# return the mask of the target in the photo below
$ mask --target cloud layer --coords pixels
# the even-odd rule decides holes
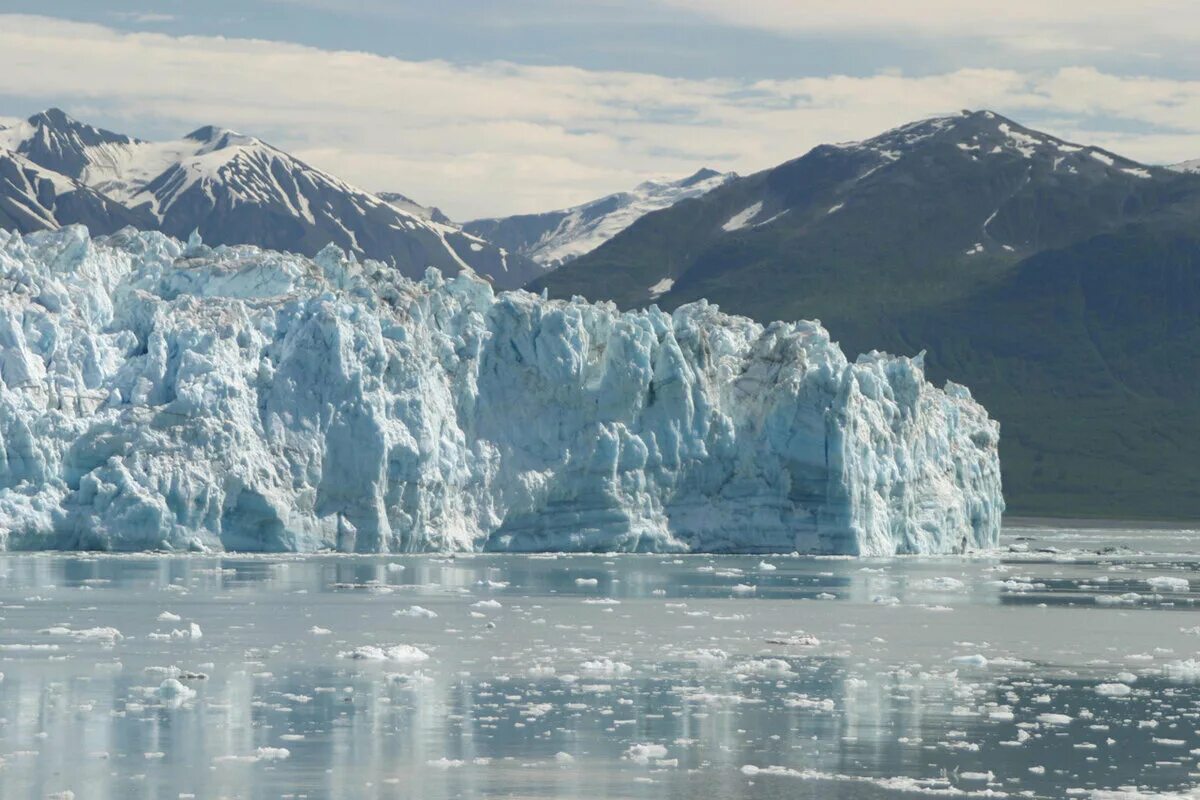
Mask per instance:
[[[766,81],[680,79],[641,73],[493,62],[475,65],[417,61],[259,40],[119,32],[103,26],[35,16],[0,15],[0,94],[63,107],[78,116],[138,133],[154,119],[182,132],[206,123],[221,124],[257,134],[367,189],[395,190],[444,208],[456,218],[544,210],[626,188],[652,175],[684,175],[703,165],[749,172],[798,156],[817,143],[865,137],[915,118],[967,108],[991,108],[1066,137],[1082,139],[1146,161],[1171,161],[1200,156],[1200,82],[1108,74],[1087,66],[1040,71],[974,68],[923,76],[884,73],[863,77],[830,75]],[[671,0],[697,7],[704,0]],[[782,1],[765,8],[788,9]]]
[[[985,0],[965,3],[961,0],[843,0],[833,3],[820,0],[756,0],[752,3],[732,3],[727,0],[657,0],[663,5],[704,15],[729,25],[756,28],[776,32],[873,35],[885,38],[916,37],[927,39],[951,37],[995,42],[1019,50],[1073,50],[1083,52],[1126,51],[1141,46],[1194,45],[1200,37],[1200,7],[1192,0],[1054,0]]]

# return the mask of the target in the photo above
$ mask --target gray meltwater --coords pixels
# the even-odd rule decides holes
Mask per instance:
[[[8,555],[0,557],[0,798],[470,798],[855,798],[937,796],[1142,798],[1187,796],[1200,781],[1199,557],[1192,554],[1194,531],[1007,529],[1003,552],[964,558],[851,559],[723,556],[176,556]]]

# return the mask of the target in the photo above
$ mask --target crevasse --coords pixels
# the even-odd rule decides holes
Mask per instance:
[[[212,247],[129,230],[97,240],[75,227],[25,236],[0,231],[0,540],[6,548],[411,551],[790,551],[870,555],[953,552],[995,546],[1003,507],[997,449],[999,427],[960,385],[928,385],[919,360],[872,353],[850,363],[817,322],[757,324],[700,301],[667,314],[657,309],[621,313],[610,304],[552,301],[524,292],[499,293],[471,274],[411,282],[378,262],[359,263],[331,246],[313,259],[249,247]]]

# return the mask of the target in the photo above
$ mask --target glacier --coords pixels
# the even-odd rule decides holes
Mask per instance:
[[[356,552],[481,551],[791,552],[858,555],[949,553],[996,546],[1003,505],[998,454],[999,424],[958,384],[937,389],[925,380],[921,359],[867,353],[851,363],[818,322],[756,324],[701,301],[667,313],[655,308],[622,312],[611,304],[550,300],[524,291],[501,292],[468,271],[448,279],[432,268],[419,282],[330,246],[312,258],[242,246],[212,246],[129,229],[96,239],[77,226],[23,235],[0,230],[0,546],[7,549]]]

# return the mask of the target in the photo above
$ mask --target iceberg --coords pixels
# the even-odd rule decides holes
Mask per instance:
[[[312,258],[242,246],[214,247],[130,229],[92,239],[82,226],[27,235],[0,231],[0,544],[7,549],[187,550],[396,552],[479,551],[791,552],[860,555],[951,553],[996,546],[1003,507],[998,452],[999,427],[963,386],[926,383],[921,359],[870,353],[850,362],[818,322],[757,324],[700,301],[667,313],[655,308],[621,312],[613,304],[550,300],[523,291],[499,292],[469,271],[448,279],[433,269],[416,282],[382,263],[358,260],[331,246]]]

